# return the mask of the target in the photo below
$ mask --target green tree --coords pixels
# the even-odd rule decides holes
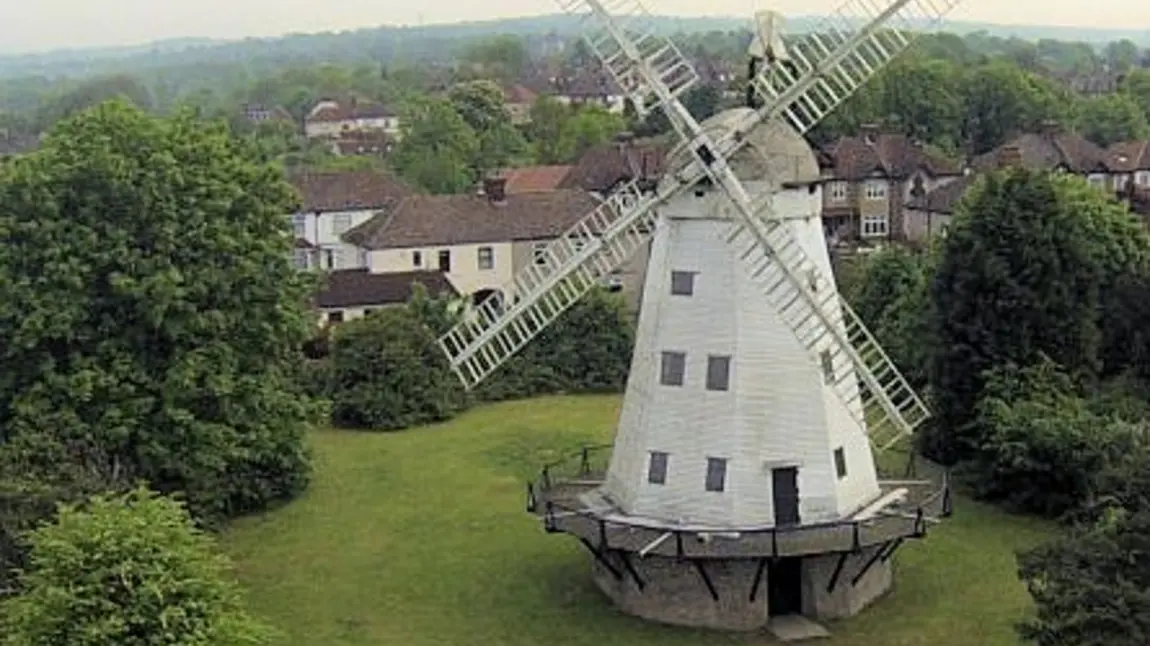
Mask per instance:
[[[932,287],[932,327],[937,343],[929,371],[936,398],[937,432],[925,434],[926,448],[932,457],[948,463],[967,455],[979,444],[970,426],[987,370],[1008,362],[1029,366],[1043,352],[1077,378],[1097,376],[1102,338],[1099,316],[1102,288],[1106,280],[1105,249],[1096,222],[1128,217],[1124,210],[1077,177],[1016,169],[987,176],[966,193],[945,239]]]
[[[150,109],[152,105],[152,98],[148,89],[137,79],[131,76],[122,74],[86,80],[44,104],[37,112],[36,118],[38,129],[43,130],[50,128],[54,123],[111,99],[123,99],[142,109]]]
[[[1065,120],[1072,103],[1069,94],[1055,87],[1052,82],[1042,79],[1006,62],[998,61],[968,69],[960,90],[967,110],[963,128],[964,142],[969,152],[976,154],[988,151],[1003,143],[1011,135],[1018,132],[1032,131],[1047,120]]]
[[[1143,111],[1150,120],[1150,70],[1140,68],[1132,70],[1124,76],[1119,86],[1119,92],[1132,98]]]
[[[530,59],[530,55],[523,40],[517,35],[501,35],[472,44],[464,50],[459,60],[479,65],[486,75],[508,81],[521,78]]]
[[[1150,126],[1145,110],[1129,94],[1117,93],[1084,98],[1078,106],[1077,131],[1095,143],[1105,147],[1118,142],[1141,140],[1150,137]]]
[[[961,73],[955,65],[941,60],[902,58],[884,72],[882,81],[881,111],[886,117],[888,127],[895,128],[916,140],[933,144],[945,150],[956,151],[961,141],[965,102],[961,94]]]
[[[449,419],[466,406],[466,396],[461,384],[451,370],[431,328],[426,325],[415,308],[399,307],[386,309],[366,317],[340,325],[333,335],[330,358],[333,419],[339,425],[380,430],[396,430],[416,425]]]
[[[579,158],[589,149],[610,141],[627,127],[623,117],[596,106],[580,108],[574,115],[564,123],[560,133],[559,148],[563,153],[565,161],[571,162]]]
[[[1150,641],[1150,511],[1126,512],[1119,510],[1096,524],[1076,528],[1055,540],[1019,555],[1019,574],[1034,601],[1037,614],[1020,625],[1019,632],[1026,641],[1037,646],[1141,646]]]
[[[540,96],[532,107],[530,114],[531,119],[527,129],[528,135],[535,150],[535,154],[540,164],[561,164],[569,161],[568,156],[562,148],[561,138],[564,126],[573,113],[570,107],[549,96]]]
[[[28,570],[21,574],[22,593],[0,606],[0,643],[4,646],[104,646],[110,644],[126,646],[235,646],[267,643],[270,631],[243,611],[241,588],[228,577],[229,562],[215,553],[213,542],[195,526],[183,505],[139,488],[129,494],[115,497],[94,496],[84,507],[62,505],[54,522],[31,532],[27,539],[31,547]]]
[[[489,171],[502,168],[523,157],[528,148],[528,144],[521,133],[512,125],[506,107],[502,90],[491,81],[473,81],[458,84],[452,88],[449,98],[460,115],[476,134],[478,143],[472,163],[473,174],[477,180]]]
[[[58,125],[37,152],[18,158],[0,170],[0,303],[0,410],[0,453],[13,438],[44,436],[66,447],[86,447],[81,467],[147,481],[160,492],[184,492],[193,511],[202,518],[239,514],[297,494],[307,483],[308,463],[302,438],[316,415],[312,400],[301,396],[294,381],[295,362],[313,324],[305,306],[313,285],[289,263],[292,238],[285,216],[293,200],[291,187],[274,167],[254,162],[254,153],[219,124],[205,124],[188,115],[169,120],[152,118],[122,102],[109,102]]]
[[[397,171],[411,183],[435,194],[459,193],[473,185],[474,179],[471,166],[479,149],[479,141],[475,132],[460,115],[451,103],[436,99],[426,99],[409,105],[402,122],[403,135],[393,154],[392,162]]]
[[[1140,52],[1137,44],[1128,39],[1123,39],[1106,44],[1104,51],[1104,56],[1109,68],[1119,73],[1127,73],[1137,64]]]

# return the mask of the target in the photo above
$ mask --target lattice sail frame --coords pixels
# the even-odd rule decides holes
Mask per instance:
[[[672,173],[677,183],[663,182],[654,194],[646,194],[632,181],[546,248],[541,261],[520,271],[501,297],[489,298],[439,340],[453,367],[468,388],[476,386],[649,239],[657,217],[654,209],[706,177],[727,193],[739,216],[726,236],[766,295],[814,358],[831,371],[828,381],[880,451],[912,432],[931,414],[848,304],[833,290],[815,291],[823,280],[786,222],[773,216],[773,195],[768,191],[752,199],[725,161],[746,144],[741,135],[766,120],[780,118],[804,134],[913,41],[916,21],[925,27],[940,20],[959,0],[896,0],[883,7],[870,0],[849,0],[790,51],[790,67],[771,66],[750,81],[765,104],[727,134],[715,140],[703,130],[677,98],[699,82],[695,72],[672,41],[654,34],[649,16],[637,0],[557,0],[566,12],[582,15],[589,30],[585,39],[641,115],[661,108],[694,157],[692,162]],[[851,28],[861,17],[862,27]]]

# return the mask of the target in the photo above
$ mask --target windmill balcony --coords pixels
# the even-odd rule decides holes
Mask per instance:
[[[899,480],[879,481],[883,494],[875,503],[855,514],[832,522],[810,523],[787,527],[715,527],[682,525],[624,515],[602,498],[597,491],[604,479],[611,446],[595,446],[584,448],[543,468],[538,478],[527,485],[528,511],[542,516],[546,531],[568,533],[602,551],[612,550],[683,559],[779,558],[834,554],[857,554],[869,548],[890,550],[907,539],[925,537],[928,526],[951,514],[951,490],[948,476],[943,472],[938,480]]]

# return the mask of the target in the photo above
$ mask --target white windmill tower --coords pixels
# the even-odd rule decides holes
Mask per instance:
[[[612,456],[605,477],[560,483],[548,469],[530,495],[544,508],[548,530],[573,533],[593,552],[597,583],[627,612],[666,622],[753,630],[780,613],[833,617],[855,613],[891,586],[889,557],[905,538],[923,536],[930,506],[909,506],[907,488],[883,488],[877,479],[870,445],[883,449],[909,434],[929,416],[927,409],[836,290],[819,217],[818,167],[803,135],[909,43],[915,30],[941,19],[959,0],[852,0],[788,52],[783,46],[777,13],[760,14],[752,53],[756,106],[731,110],[698,124],[678,100],[698,79],[673,43],[650,33],[648,17],[635,0],[559,0],[562,7],[597,29],[586,40],[642,114],[661,108],[681,140],[661,184],[651,194],[626,184],[547,249],[545,264],[527,266],[503,291],[504,299],[490,298],[439,340],[453,367],[469,388],[485,378],[642,245],[652,242],[634,354]],[[947,496],[930,498],[946,513]]]

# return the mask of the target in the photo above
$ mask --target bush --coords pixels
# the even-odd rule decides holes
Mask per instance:
[[[466,406],[466,395],[456,375],[451,371],[433,332],[411,308],[387,308],[375,314],[340,325],[333,336],[330,360],[330,381],[333,419],[337,424],[353,427],[392,430],[448,419]]]
[[[1072,380],[1048,360],[1025,369],[1010,365],[988,372],[987,386],[979,403],[975,427],[980,443],[974,458],[966,468],[973,477],[974,492],[980,497],[1002,501],[1021,510],[1057,516],[1090,504],[1097,492],[1099,475],[1129,456],[1143,450],[1142,428],[1113,416],[1103,416],[1092,411],[1088,402],[1074,392]]]
[[[1035,646],[1143,646],[1150,642],[1150,512],[1139,511],[1134,513],[1116,512],[1095,525],[1077,528],[1063,537],[1019,555],[1019,574],[1035,602],[1036,615],[1019,626],[1019,634]]]
[[[141,488],[119,497],[94,496],[84,508],[61,505],[56,521],[30,533],[28,540],[31,546],[28,569],[20,575],[23,591],[0,607],[0,645],[9,646],[231,646],[266,643],[269,631],[243,612],[239,587],[227,579],[227,561],[214,553],[210,539],[195,528],[185,507]]]

